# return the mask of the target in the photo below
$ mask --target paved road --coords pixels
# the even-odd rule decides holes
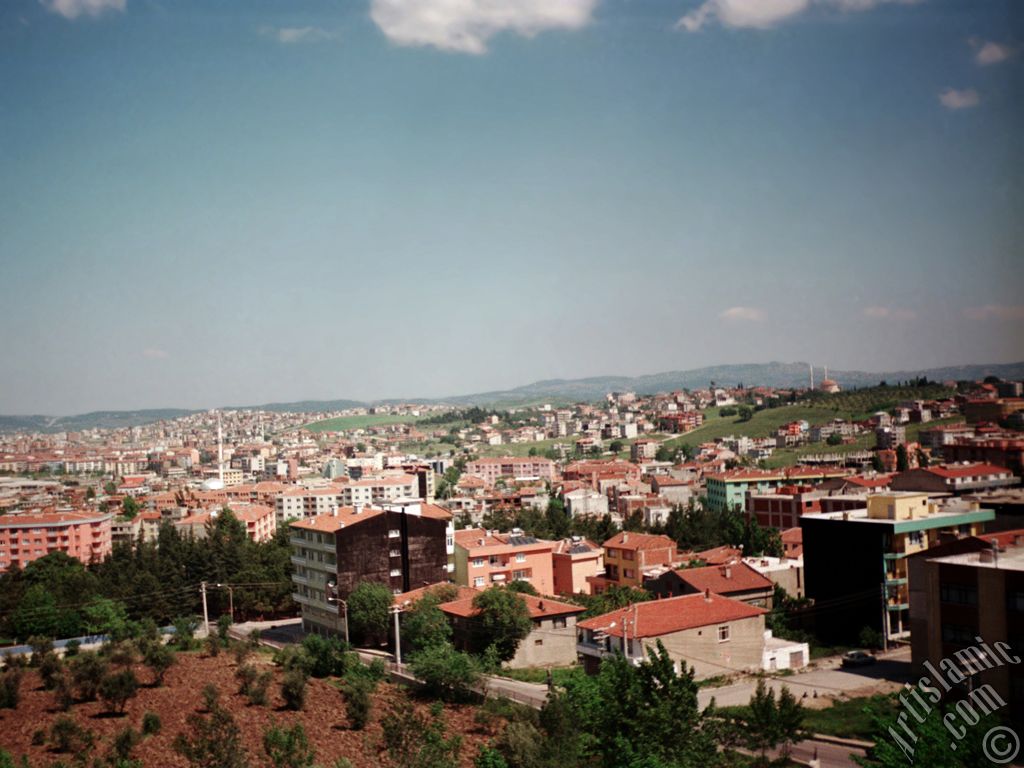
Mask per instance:
[[[800,698],[812,699],[820,697],[831,697],[887,682],[901,684],[911,679],[909,649],[900,649],[887,654],[874,665],[852,669],[841,669],[836,660],[829,660],[818,668],[790,676],[774,678],[767,683],[778,693],[784,685]],[[698,696],[700,707],[706,706],[713,697],[718,706],[731,706],[748,704],[758,682],[752,678],[734,684],[713,688],[702,688]]]
[[[859,768],[859,764],[853,760],[852,755],[864,756],[864,750],[844,746],[812,741],[802,741],[793,746],[790,753],[793,758],[804,762],[808,762],[816,757],[820,761],[821,768]]]

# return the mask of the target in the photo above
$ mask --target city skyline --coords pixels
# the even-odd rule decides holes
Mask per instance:
[[[0,413],[75,413],[93,410],[346,398],[436,397],[501,389],[543,379],[636,374],[775,359],[827,361],[833,369],[899,370],[1024,360],[1024,307],[1021,303],[1021,24],[1012,3],[876,0],[679,0],[639,3],[592,0],[437,1],[161,3],[138,0],[15,0],[0,7],[0,143],[7,158],[0,179],[0,319],[7,328]]]

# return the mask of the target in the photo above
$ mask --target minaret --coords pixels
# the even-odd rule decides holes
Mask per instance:
[[[810,389],[813,390],[814,388],[814,381],[813,364],[809,364],[810,378]]]
[[[223,436],[221,418],[221,414],[218,410],[218,478],[221,484],[221,488],[223,488]]]

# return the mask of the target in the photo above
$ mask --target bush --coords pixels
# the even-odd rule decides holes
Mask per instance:
[[[220,615],[217,621],[217,636],[224,645],[229,641],[229,630],[233,623],[232,617],[229,615]]]
[[[64,652],[65,659],[71,657],[77,656],[80,650],[81,645],[80,641],[76,639],[72,639],[67,642],[65,646],[65,654]]]
[[[219,707],[219,702],[220,692],[216,685],[212,683],[208,683],[203,688],[201,694],[205,710],[211,712]]]
[[[37,729],[33,734],[31,740],[31,744],[34,746],[41,746],[45,744],[46,740],[46,732],[41,729]]]
[[[211,634],[207,636],[205,643],[207,652],[210,657],[216,657],[219,655],[221,648],[221,639],[215,634]]]
[[[239,684],[238,695],[248,695],[250,691],[251,686],[258,676],[258,671],[256,667],[250,664],[246,664],[237,668],[235,673],[235,677]]]
[[[44,657],[53,653],[54,647],[52,638],[41,636],[28,637],[28,644],[32,647],[33,651],[30,661],[30,666],[35,667],[39,667]]]
[[[53,750],[62,753],[73,753],[77,755],[91,750],[95,738],[90,730],[82,728],[71,716],[61,715],[54,720],[50,732],[50,742]]]
[[[303,708],[307,681],[307,674],[300,669],[292,669],[284,674],[281,685],[281,694],[285,704],[286,708],[298,711]]]
[[[274,663],[282,667],[285,672],[289,672],[295,670],[301,671],[307,678],[312,672],[314,661],[304,647],[298,646],[285,646],[274,653],[273,659]]]
[[[61,659],[56,653],[50,652],[41,659],[39,666],[39,672],[42,683],[45,690],[54,690],[57,684],[58,679],[63,676],[64,665]]]
[[[239,729],[230,713],[217,704],[207,717],[193,712],[187,720],[191,731],[189,735],[182,733],[177,736],[174,743],[175,750],[185,757],[194,768],[248,768],[248,762],[242,743]]]
[[[71,667],[71,673],[74,686],[78,693],[78,698],[87,701],[95,700],[98,696],[100,684],[106,675],[108,668],[107,661],[94,652],[84,652],[76,656]]]
[[[122,714],[128,700],[136,696],[138,692],[138,681],[132,669],[124,669],[118,672],[107,675],[102,681],[99,688],[99,694],[108,707],[109,711]]]
[[[179,617],[173,621],[174,633],[174,644],[180,650],[184,651],[193,650],[197,644],[194,635],[198,623],[191,617]]]
[[[343,674],[345,646],[342,642],[335,638],[329,638],[313,634],[304,638],[302,646],[311,661],[310,668],[310,673],[313,677],[322,678],[330,676]]]
[[[231,646],[236,665],[240,667],[248,660],[254,650],[252,645],[246,641],[237,641]]]
[[[107,757],[108,764],[117,768],[131,763],[133,750],[142,739],[141,735],[129,726],[118,732],[113,739]]]
[[[13,709],[17,708],[20,698],[20,689],[23,672],[19,669],[10,669],[0,674],[0,709]]]
[[[143,659],[144,664],[150,669],[153,675],[153,686],[162,686],[166,672],[176,661],[175,652],[169,647],[159,641],[148,646]]]
[[[162,730],[162,723],[160,718],[155,712],[146,712],[143,717],[141,725],[141,731],[144,736],[149,736],[156,735]]]
[[[274,768],[313,768],[315,756],[315,750],[310,746],[304,730],[301,724],[297,724],[288,730],[273,723],[264,733],[263,744],[264,750]]]
[[[350,728],[354,730],[363,730],[369,721],[372,705],[372,694],[376,684],[367,676],[358,675],[348,680],[342,688],[346,706],[346,712],[349,722]]]
[[[68,711],[74,703],[74,685],[68,673],[64,672],[57,678],[53,689],[56,701],[56,706],[59,711]]]
[[[251,704],[257,706],[266,706],[269,700],[268,693],[270,685],[272,681],[272,674],[269,670],[261,673],[256,676],[249,687],[248,694],[248,699]]]

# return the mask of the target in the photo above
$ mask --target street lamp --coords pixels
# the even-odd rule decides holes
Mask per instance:
[[[224,588],[228,590],[229,594],[229,612],[231,619],[232,623],[234,623],[233,598],[233,586],[226,584],[218,583],[214,585],[219,588]]]
[[[347,602],[338,596],[337,585],[335,581],[330,581],[325,584],[326,601],[329,603],[337,603],[339,607],[339,613],[343,618],[343,624],[344,640],[347,645],[350,643],[347,610]]]

